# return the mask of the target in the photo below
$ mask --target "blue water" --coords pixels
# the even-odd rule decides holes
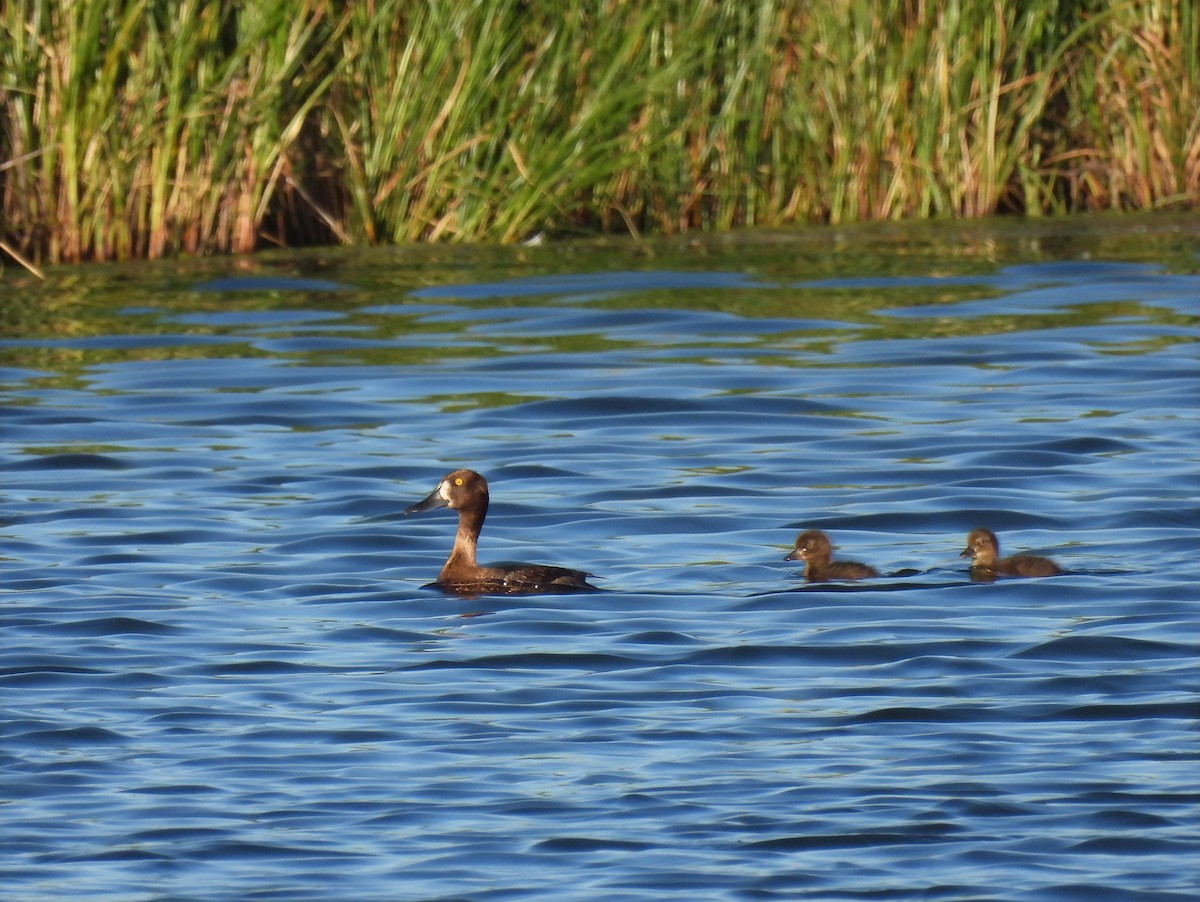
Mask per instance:
[[[0,377],[3,771],[0,895],[7,900],[297,900],[1194,899],[1200,892],[1200,604],[1195,573],[1200,531],[1200,232],[1192,224],[1137,252],[1106,234],[976,237],[914,243],[901,231],[754,235],[656,248],[583,242],[528,249],[411,249],[266,255],[238,270],[228,261],[69,269],[40,285],[7,272]],[[492,487],[480,558],[529,560],[586,569],[602,577],[596,594],[460,600],[424,588],[445,560],[455,523],[448,510],[404,519],[400,512],[458,466],[483,471]],[[1005,550],[1048,554],[1070,572],[1057,578],[973,583],[958,555],[972,526],[995,529]],[[806,584],[784,556],[801,527],[830,532],[842,557],[872,563],[886,576],[860,584]]]

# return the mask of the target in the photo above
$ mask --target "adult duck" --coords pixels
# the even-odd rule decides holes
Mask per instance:
[[[597,590],[586,580],[591,574],[584,571],[549,565],[508,562],[485,565],[478,564],[476,559],[478,539],[485,520],[489,504],[488,484],[483,476],[473,470],[461,469],[447,474],[426,498],[404,510],[406,515],[442,508],[458,511],[458,525],[453,546],[434,586],[459,594],[553,594]]]

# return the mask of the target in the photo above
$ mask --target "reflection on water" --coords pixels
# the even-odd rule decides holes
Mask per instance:
[[[605,241],[535,248],[412,248],[257,257],[239,273],[222,260],[64,269],[42,286],[5,274],[0,345],[4,701],[8,773],[3,880],[13,898],[234,898],[507,898],[552,893],[554,898],[939,897],[1193,897],[1197,829],[1196,735],[1197,340],[1200,335],[1200,231],[1190,218],[1101,219],[758,233],[640,247]],[[480,469],[492,484],[480,558],[531,560],[597,572],[602,591],[579,596],[454,598],[428,590],[451,544],[453,513],[404,520],[402,509],[456,467]],[[974,526],[995,529],[1005,550],[1049,554],[1068,574],[972,583],[958,555]],[[839,557],[865,561],[885,575],[859,583],[809,584],[783,556],[806,528],[829,532]]]

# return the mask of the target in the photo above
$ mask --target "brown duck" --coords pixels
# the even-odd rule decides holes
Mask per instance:
[[[794,550],[783,559],[805,561],[805,575],[807,580],[813,582],[839,580],[855,580],[880,576],[875,569],[865,564],[851,561],[831,561],[832,545],[827,535],[819,530],[808,530],[799,534],[796,540]]]
[[[1053,576],[1064,572],[1051,560],[1044,557],[1022,554],[999,558],[999,543],[994,533],[987,529],[979,528],[971,531],[967,538],[967,546],[959,556],[972,559],[970,567],[972,578],[988,581],[1000,576],[1035,577]]]
[[[591,574],[582,571],[554,566],[524,563],[499,563],[492,565],[479,565],[476,560],[477,542],[488,510],[489,494],[486,479],[476,471],[462,469],[448,474],[426,498],[404,510],[406,515],[444,507],[458,511],[458,525],[454,544],[434,586],[461,594],[545,594],[595,590],[586,580]]]

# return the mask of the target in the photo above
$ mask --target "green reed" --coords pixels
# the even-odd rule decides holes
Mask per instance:
[[[53,261],[249,251],[263,244],[429,240],[519,240],[542,231],[670,231],[823,221],[1199,205],[1200,195],[1200,29],[1194,4],[1157,0],[1004,3],[979,0],[746,0],[593,0],[572,4],[503,0],[385,0],[347,5],[320,0],[259,0],[241,5],[155,0],[9,0],[0,6],[0,249],[19,259]]]

